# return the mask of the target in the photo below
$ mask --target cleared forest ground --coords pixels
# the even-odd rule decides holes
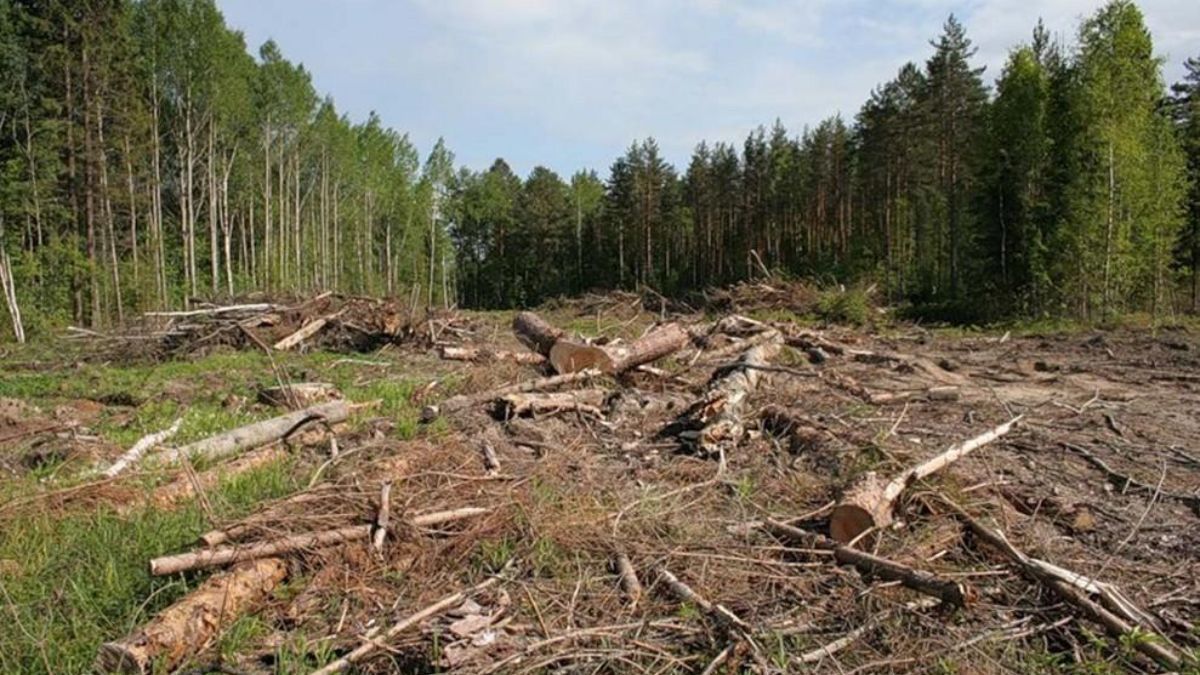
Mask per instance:
[[[353,667],[362,672],[869,672],[1196,671],[1200,610],[1200,343],[1189,329],[1040,334],[933,331],[903,324],[870,330],[815,324],[789,302],[801,289],[742,289],[702,312],[628,295],[597,296],[542,309],[546,323],[614,351],[668,322],[686,329],[689,344],[647,368],[586,376],[516,401],[495,388],[546,377],[511,331],[513,313],[439,313],[418,318],[374,300],[325,298],[256,309],[221,323],[175,319],[138,328],[140,337],[88,335],[66,347],[6,352],[0,370],[0,613],[0,672],[87,672],[106,643],[147,645],[143,628],[184,606],[182,646],[150,655],[148,669],[194,672],[311,672],[363,648]],[[165,447],[179,447],[314,403],[261,395],[265,389],[303,382],[327,382],[350,407],[345,421],[302,418],[280,443],[175,464],[159,449],[114,478],[98,475],[144,436],[182,422]],[[1019,417],[1012,429],[928,477],[904,483],[886,524],[845,547],[828,540],[832,509],[871,472],[885,480]],[[227,562],[154,577],[148,562],[181,553],[232,550]],[[1077,574],[1065,589],[987,540],[996,531],[1025,556]],[[754,380],[743,403],[720,388],[737,377]],[[271,347],[319,319],[327,322],[286,350]],[[207,591],[220,600],[207,615],[188,604]],[[479,362],[448,360],[454,349],[483,350]],[[255,547],[287,540],[298,545],[259,556]],[[336,530],[343,534],[315,541],[305,536]]]

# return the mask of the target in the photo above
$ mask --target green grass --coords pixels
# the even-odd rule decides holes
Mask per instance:
[[[191,501],[171,510],[143,507],[120,513],[112,506],[88,507],[69,505],[53,510],[32,502],[6,511],[3,505],[49,490],[62,490],[88,479],[78,464],[49,464],[25,475],[0,477],[0,673],[89,673],[100,643],[121,638],[199,584],[207,574],[151,578],[147,564],[152,557],[192,549],[198,536],[213,525],[197,503]],[[311,380],[332,382],[354,402],[379,400],[382,404],[359,417],[388,416],[396,421],[396,436],[409,439],[418,433],[418,411],[410,400],[419,383],[387,369],[352,364],[331,366],[342,354],[276,354],[275,367],[263,353],[222,351],[201,358],[150,365],[71,364],[69,353],[55,359],[52,349],[11,349],[0,357],[0,397],[19,398],[49,416],[56,407],[97,408],[87,401],[126,401],[134,405],[103,405],[85,425],[87,431],[125,449],[146,433],[168,428],[176,418],[184,421],[172,443],[186,443],[281,413],[254,403],[258,388],[278,383],[276,372],[289,381]],[[205,495],[216,519],[238,518],[263,502],[303,489],[312,466],[288,459],[225,480]],[[247,615],[220,635],[216,651],[227,656],[249,649],[271,629],[259,619]],[[322,645],[296,643],[282,646],[277,654],[279,672],[306,672],[330,656]],[[123,486],[136,492],[152,490],[154,477],[127,478]],[[23,366],[37,360],[37,369]]]

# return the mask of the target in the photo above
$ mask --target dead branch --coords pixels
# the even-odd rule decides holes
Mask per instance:
[[[470,395],[458,395],[445,400],[441,404],[426,406],[422,412],[421,420],[426,423],[432,421],[442,414],[452,414],[511,394],[550,390],[565,385],[583,381],[600,376],[600,370],[585,370],[579,372],[529,380]]]
[[[144,454],[174,436],[182,425],[182,418],[179,418],[166,430],[146,435],[138,441],[102,474],[107,478],[112,478],[139,462]]]
[[[975,590],[965,584],[942,578],[932,573],[918,570],[898,562],[843,545],[818,533],[811,532],[768,518],[764,523],[769,531],[780,539],[796,542],[808,548],[832,551],[837,562],[844,565],[854,565],[863,575],[877,577],[886,581],[898,582],[908,588],[938,599],[950,606],[963,607],[972,602],[976,596]]]
[[[330,425],[347,420],[351,412],[351,406],[345,401],[337,400],[303,409],[281,416],[247,425],[161,454],[162,461],[178,461],[185,457],[195,459],[218,459],[241,451],[284,439],[309,422],[320,420]]]
[[[882,528],[891,524],[895,502],[905,489],[913,483],[937,472],[975,450],[992,442],[1008,433],[1021,420],[1019,416],[978,436],[953,445],[943,452],[921,464],[904,471],[887,483],[883,483],[874,472],[869,472],[845,493],[831,515],[830,524],[831,537],[841,543],[849,543],[872,528]]]
[[[608,392],[601,389],[585,389],[564,392],[546,393],[517,393],[504,396],[497,400],[497,412],[502,420],[518,416],[533,416],[573,411],[602,418],[603,414],[601,409]]]
[[[528,352],[494,351],[486,349],[443,346],[440,350],[440,357],[446,360],[464,361],[478,363],[484,363],[494,361],[511,361],[525,365],[540,365],[544,363],[546,358],[540,354]]]
[[[736,630],[748,635],[751,631],[751,626],[723,605],[713,603],[700,595],[667,569],[659,566],[656,571],[658,576],[677,600],[694,605],[727,630]]]
[[[150,560],[151,575],[159,576],[197,569],[227,565],[238,561],[277,556],[304,550],[351,542],[370,538],[374,525],[355,525],[327,531],[288,536],[273,540],[242,546],[229,546],[161,557]],[[408,521],[415,527],[425,527],[481,515],[490,512],[489,508],[470,507],[415,516]]]
[[[328,675],[349,670],[354,664],[359,663],[383,647],[384,641],[393,639],[400,634],[427,619],[442,613],[462,603],[470,596],[485,590],[499,581],[500,577],[493,576],[468,589],[451,594],[392,625],[381,638],[368,638],[347,655],[332,662],[319,670],[315,671],[313,675]]]
[[[1102,625],[1113,637],[1129,639],[1139,652],[1171,670],[1179,669],[1183,658],[1164,644],[1164,638],[1156,633],[1151,617],[1126,598],[1115,586],[1089,578],[1028,555],[1016,548],[1000,531],[989,528],[972,517],[956,504],[943,497],[942,501],[950,507],[975,536],[984,541],[1014,562],[1024,575],[1032,581],[1043,584],[1055,591],[1063,600],[1075,606],[1088,618]],[[1135,630],[1151,633],[1150,638],[1134,635]],[[1103,605],[1092,600],[1088,593],[1098,596]]]
[[[874,616],[869,620],[846,635],[817,649],[792,657],[794,663],[805,665],[818,663],[851,645],[888,618],[898,610],[887,610]],[[908,611],[931,607],[934,601],[927,599],[907,603],[903,608]]]
[[[628,603],[628,608],[632,609],[637,607],[643,593],[643,589],[631,560],[623,550],[615,555],[614,563],[620,578],[620,584]]]
[[[372,541],[373,547],[377,553],[382,553],[383,545],[388,533],[388,529],[390,512],[390,495],[392,484],[390,481],[385,481],[381,487],[380,504],[376,520]]]
[[[1093,466],[1102,471],[1122,494],[1132,490],[1145,494],[1158,494],[1163,497],[1187,504],[1200,514],[1200,494],[1191,495],[1189,494],[1162,490],[1117,471],[1085,447],[1065,442],[1061,442],[1062,447],[1076,454]]]
[[[225,627],[263,601],[287,575],[286,562],[276,558],[265,558],[242,563],[223,573],[214,575],[202,583],[198,588],[157,615],[154,619],[122,640],[103,644],[100,648],[95,665],[96,671],[104,673],[146,673],[172,670],[187,657],[200,651]]]

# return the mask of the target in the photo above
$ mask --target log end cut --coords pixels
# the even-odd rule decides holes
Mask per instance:
[[[848,544],[870,529],[885,527],[891,523],[891,502],[885,498],[885,483],[873,472],[869,472],[844,493],[840,502],[835,506],[830,519],[830,537],[842,544]]]

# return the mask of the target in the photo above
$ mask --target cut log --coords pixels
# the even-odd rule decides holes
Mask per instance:
[[[112,478],[139,462],[144,454],[174,436],[182,425],[182,418],[175,421],[168,429],[147,435],[138,441],[112,465],[102,473],[107,478]]]
[[[342,398],[341,394],[333,384],[321,382],[304,382],[263,388],[258,391],[258,401],[263,404],[297,410],[333,400],[337,400]]]
[[[504,396],[497,400],[497,413],[502,420],[518,416],[532,416],[574,411],[598,417],[604,416],[601,407],[609,393],[603,389],[585,389],[564,392],[546,393],[517,393]]]
[[[524,311],[517,314],[513,321],[513,330],[518,340],[533,351],[544,356],[548,357],[551,350],[558,341],[564,337],[565,332],[553,326],[533,312]]]
[[[897,582],[915,591],[940,599],[949,606],[964,607],[976,598],[976,592],[966,584],[946,579],[932,573],[918,570],[899,562],[884,558],[841,544],[820,534],[800,529],[768,518],[764,523],[770,532],[781,539],[798,543],[808,548],[832,551],[837,562],[844,565],[853,565],[864,575]]]
[[[913,483],[937,472],[975,450],[988,444],[1007,434],[1021,420],[1020,416],[971,439],[953,445],[942,453],[919,465],[906,470],[887,483],[883,483],[874,472],[869,472],[856,484],[846,491],[831,515],[830,524],[831,537],[844,544],[853,541],[863,533],[873,528],[883,528],[891,524],[895,502],[905,489]]]
[[[1065,601],[1080,610],[1087,618],[1100,624],[1123,644],[1130,644],[1141,653],[1169,670],[1176,670],[1182,665],[1182,657],[1168,646],[1169,642],[1156,632],[1155,620],[1125,597],[1115,586],[1081,575],[1028,555],[1009,542],[1002,532],[983,525],[950,500],[943,498],[942,502],[949,506],[978,539],[985,541],[1015,563],[1027,579],[1048,586]],[[1089,594],[1098,596],[1100,602],[1093,601]]]
[[[633,609],[637,607],[643,593],[643,588],[638,578],[636,570],[627,554],[622,551],[616,554],[614,563],[620,579],[620,585],[628,603],[628,608]]]
[[[195,459],[218,459],[241,451],[284,439],[309,422],[320,420],[328,424],[340,423],[350,417],[351,405],[345,401],[338,400],[314,406],[274,418],[250,424],[161,454],[161,461],[177,461],[185,457]]]
[[[309,322],[296,331],[280,340],[273,345],[273,349],[281,351],[287,351],[301,344],[308,339],[322,330],[336,315],[324,316]]]
[[[227,565],[236,562],[283,555],[299,551],[366,539],[370,537],[375,525],[350,526],[337,529],[289,536],[273,540],[240,546],[228,546],[156,558],[150,561],[151,575],[159,576],[192,570]],[[408,522],[415,527],[426,527],[476,516],[490,512],[488,508],[471,507],[427,514],[412,517]]]
[[[592,369],[605,373],[613,373],[615,365],[612,356],[602,348],[592,345],[578,343],[560,338],[552,347],[549,352],[548,359],[554,371],[560,374],[567,374]]]
[[[426,406],[422,412],[421,421],[428,423],[443,414],[451,414],[504,397],[511,394],[550,390],[565,385],[587,380],[601,375],[599,370],[587,370],[579,372],[529,380],[474,394],[454,396],[437,405]]]
[[[511,361],[525,365],[540,365],[545,362],[546,358],[540,354],[527,352],[495,351],[485,349],[445,346],[440,349],[441,359],[482,363],[494,361]]]
[[[658,360],[683,349],[692,341],[689,335],[679,324],[672,323],[661,326],[630,344],[625,354],[618,359],[613,367],[613,372],[621,373]]]
[[[762,375],[760,368],[765,367],[781,348],[778,333],[774,333],[774,339],[750,348],[732,366],[718,371],[710,382],[705,395],[685,412],[681,420],[685,430],[679,433],[680,440],[706,455],[719,455],[723,448],[736,446],[745,435],[745,424],[743,416],[746,401],[755,391]]]
[[[261,603],[287,575],[287,566],[281,559],[267,558],[242,563],[224,573],[215,575],[204,581],[197,589],[163,611],[147,624],[122,640],[102,644],[94,668],[101,673],[144,673],[172,671],[188,657],[204,649],[223,628]]]

